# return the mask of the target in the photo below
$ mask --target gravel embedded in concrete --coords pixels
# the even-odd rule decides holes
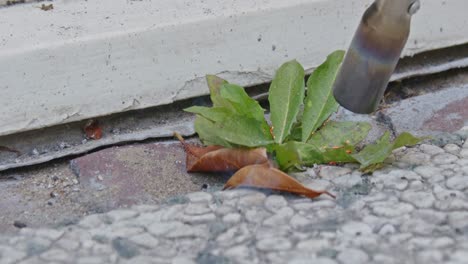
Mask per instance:
[[[466,263],[468,256],[468,156],[468,143],[460,147],[453,144],[440,147],[425,144],[414,148],[401,149],[394,152],[395,162],[376,172],[371,176],[362,174],[351,168],[321,166],[303,173],[301,178],[307,186],[325,186],[338,196],[336,200],[323,196],[315,200],[290,195],[247,189],[240,189],[229,191],[190,193],[176,204],[163,204],[155,206],[141,205],[85,217],[79,223],[58,229],[21,229],[18,234],[0,237],[0,263],[297,263],[442,263]]]

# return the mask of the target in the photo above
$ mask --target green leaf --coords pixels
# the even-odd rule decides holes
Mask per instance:
[[[194,113],[202,116],[207,119],[215,122],[221,120],[225,119],[228,115],[232,113],[232,111],[224,107],[211,107],[194,106],[184,109],[184,111]]]
[[[387,130],[384,135],[373,144],[366,145],[363,150],[358,153],[352,156],[361,164],[361,169],[368,167],[373,164],[382,163],[391,153],[393,149],[393,145],[390,141],[390,134]]]
[[[220,94],[222,98],[228,101],[234,110],[237,114],[241,115],[261,121],[265,121],[264,113],[264,109],[260,106],[258,102],[250,97],[245,91],[243,87],[237,85],[231,84],[224,84],[221,88]]]
[[[295,122],[297,123],[294,123],[289,136],[287,137],[286,141],[301,141],[302,131],[302,124],[299,122]]]
[[[295,121],[304,97],[304,69],[297,61],[293,60],[282,65],[277,71],[269,89],[269,100],[271,116],[271,120],[273,128],[274,139],[276,143],[283,143],[285,139],[290,133],[292,126]]]
[[[355,152],[355,150],[354,146],[350,145],[345,145],[339,148],[331,148],[321,149],[323,157],[323,163],[351,163],[356,162],[355,158],[351,155]]]
[[[249,97],[242,87],[235,85],[225,83],[216,89],[215,97],[218,103],[224,106],[207,107],[193,106],[184,110],[198,115],[195,124],[195,129],[199,136],[205,144],[210,145],[214,144],[229,147],[237,146],[250,147],[264,146],[273,143],[273,140],[270,132],[270,128],[264,117],[264,111],[258,103],[258,102]]]
[[[261,121],[265,121],[264,114],[265,110],[261,107],[257,101],[249,97],[245,91],[243,87],[237,85],[231,84],[223,84],[220,88],[219,95],[220,97],[216,99],[222,102],[223,106],[206,107],[194,106],[184,109],[185,111],[203,115],[204,116],[209,119],[208,115],[212,115],[221,112],[229,112],[233,114],[241,115]]]
[[[287,171],[296,168],[306,166],[311,166],[314,164],[321,164],[333,162],[334,163],[342,163],[357,162],[352,156],[352,154],[355,150],[353,146],[349,145],[345,145],[339,148],[319,147],[315,145],[296,141],[290,141],[286,143],[274,146],[273,149],[275,152],[275,157],[280,169]]]
[[[201,141],[206,145],[218,145],[230,148],[230,147],[234,147],[229,142],[221,138],[217,129],[213,121],[207,120],[209,119],[202,117],[204,116],[197,116],[194,123],[195,130],[198,134]]]
[[[199,114],[211,120],[218,120],[213,115],[217,116],[222,115],[229,113],[240,115],[244,116],[248,118],[252,118],[266,123],[264,116],[264,110],[257,101],[249,97],[244,88],[237,85],[229,84],[225,84],[220,87],[220,91],[218,100],[223,102],[223,106],[215,106],[211,108],[209,107],[194,106],[184,109],[185,111],[194,113]]]
[[[367,173],[372,172],[381,167],[385,159],[391,154],[393,150],[403,146],[411,146],[419,143],[421,139],[415,137],[408,133],[403,133],[396,138],[394,142],[390,142],[390,134],[387,130],[382,137],[373,144],[366,146],[363,150],[356,154],[352,155],[361,165],[360,170]]]
[[[413,146],[417,144],[422,140],[425,138],[419,138],[415,137],[411,134],[407,132],[402,132],[395,140],[393,149],[396,149],[405,146]]]
[[[194,112],[198,114],[195,124],[195,129],[199,136],[205,144],[210,145],[214,144],[228,147],[235,146],[255,147],[267,145],[273,143],[273,140],[266,121],[260,121],[233,113],[224,108],[191,107],[186,111]]]
[[[364,173],[371,173],[375,171],[384,167],[384,163],[374,163],[376,164],[372,164],[364,168],[360,168],[360,171]]]
[[[313,134],[307,142],[308,143],[315,145],[319,147],[324,146],[331,147],[349,145],[355,145],[360,142],[366,138],[371,128],[371,124],[364,122],[354,122],[346,121],[342,122],[330,121],[324,126],[319,130]]]
[[[213,104],[213,106],[217,107],[221,106],[225,106],[225,102],[224,99],[222,99],[220,94],[221,86],[228,83],[227,81],[221,78],[214,75],[206,75],[206,78],[207,82],[210,92],[210,97]]]
[[[344,55],[344,51],[335,51],[327,57],[327,60],[314,71],[307,81],[307,96],[304,103],[304,112],[302,122],[303,123],[302,130],[302,141],[305,142],[310,138],[311,134],[319,128],[329,117],[332,113],[337,111],[338,105],[333,96],[332,86]]]
[[[290,170],[297,167],[303,166],[312,165],[316,163],[323,163],[322,153],[313,145],[295,141],[290,141],[280,145],[275,145],[274,148],[276,161],[279,166],[281,170],[285,171]]]
[[[262,122],[251,118],[246,118],[245,116],[235,115],[228,115],[225,119],[218,121],[214,123],[214,127],[217,131],[218,137],[225,140],[230,143],[240,146],[253,147],[264,146],[273,143],[273,140],[270,133],[268,125],[265,127]]]

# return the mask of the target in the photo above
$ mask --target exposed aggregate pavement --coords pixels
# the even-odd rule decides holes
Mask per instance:
[[[353,164],[342,167],[318,166],[294,175],[309,187],[317,189],[326,189],[337,195],[337,200],[324,196],[313,200],[295,196],[249,189],[191,193],[160,205],[141,205],[88,216],[76,224],[56,229],[45,228],[37,229],[23,228],[17,235],[5,235],[0,237],[0,263],[176,263],[180,264],[197,263],[309,263],[322,264],[347,263],[468,263],[468,141],[463,144],[448,144],[442,147],[428,144],[396,150],[390,159],[391,163],[372,175],[362,175]]]

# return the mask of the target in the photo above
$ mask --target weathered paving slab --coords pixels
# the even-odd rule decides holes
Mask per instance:
[[[168,197],[184,194],[189,190],[199,190],[206,186],[221,186],[227,178],[216,175],[187,174],[185,166],[185,152],[179,142],[169,142],[138,144],[109,148],[71,160],[70,164],[72,169],[78,178],[82,188],[104,193],[107,197],[110,207],[128,206],[141,203],[160,201]]]
[[[0,173],[0,234],[16,232],[19,227],[27,226],[33,228],[62,226],[77,222],[82,217],[89,214],[106,212],[115,209],[143,203],[149,204],[159,203],[169,198],[175,200],[184,198],[178,196],[203,189],[220,189],[226,179],[221,175],[211,175],[189,174],[185,172],[185,153],[179,142],[170,141],[164,142],[137,144],[110,148],[95,152],[73,160],[69,162],[63,161],[39,167],[4,173]]]
[[[340,167],[318,166],[296,176],[308,186],[326,188],[337,195],[337,200],[324,196],[314,200],[288,195],[245,189],[221,192],[198,192],[187,194],[185,198],[157,205],[139,205],[102,214],[90,215],[78,222],[65,228],[49,229],[22,229],[19,234],[0,237],[0,263],[296,263],[424,263],[465,263],[468,258],[468,184],[468,142],[461,145],[448,144],[443,147],[425,144],[412,148],[402,148],[395,151],[390,159],[392,163],[371,175],[363,175],[353,166]]]
[[[409,132],[418,136],[432,136],[434,144],[443,145],[451,143],[461,144],[461,134],[466,134],[468,125],[468,74],[463,70],[455,73],[449,78],[440,77],[417,80],[409,80],[410,84],[403,84],[403,91],[396,92],[404,96],[411,97],[400,100],[390,99],[390,104],[382,103],[380,109],[372,115],[362,115],[353,113],[343,108],[339,108],[338,112],[332,116],[332,120],[343,121],[368,122],[373,126],[365,143],[373,142],[382,135],[385,131],[390,130],[394,136],[404,132]],[[396,96],[391,87],[387,96],[392,97]]]
[[[410,131],[420,135],[434,135],[443,132],[454,132],[459,130],[468,125],[468,84],[460,87],[455,87],[431,93],[418,96],[401,101],[382,111],[390,117],[395,128],[396,132],[400,133],[406,131]]]

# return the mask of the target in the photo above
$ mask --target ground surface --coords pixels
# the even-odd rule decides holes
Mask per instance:
[[[211,175],[189,174],[185,172],[185,154],[179,142],[172,141],[155,143],[135,144],[127,146],[110,148],[68,161],[63,161],[23,170],[3,173],[3,181],[0,177],[0,233],[10,233],[16,231],[15,223],[20,223],[30,227],[61,226],[77,222],[82,217],[88,214],[106,212],[112,209],[126,207],[137,204],[161,202],[169,198],[195,191],[212,188],[220,188],[227,178],[221,175]]]
[[[254,190],[241,190],[191,193],[170,202],[157,205],[141,205],[86,217],[75,224],[59,228],[25,228],[15,235],[8,235],[0,237],[0,263],[296,263],[445,263],[466,263],[468,252],[468,142],[461,147],[455,144],[447,144],[443,148],[433,145],[424,144],[414,148],[403,148],[395,151],[391,159],[392,163],[371,176],[363,175],[352,166],[342,167],[318,166],[295,176],[312,188],[325,188],[338,195],[336,200],[323,196],[314,200],[274,193],[267,193]]]
[[[468,145],[468,73],[463,69],[436,77],[408,80],[398,84],[385,106],[374,116],[352,114],[341,109],[333,118],[339,120],[368,121],[373,127],[370,137],[374,139],[387,130],[397,133],[409,131],[417,135],[431,135],[432,139],[417,147],[397,150],[387,166],[371,175],[361,175],[352,164],[342,167],[318,166],[293,176],[311,187],[329,190],[338,196],[336,200],[327,197],[311,200],[293,196],[249,190],[219,191],[229,175],[185,173],[185,155],[180,143],[167,139],[153,140],[102,149],[88,154],[28,168],[0,172],[0,263],[306,263],[363,263],[462,263],[468,259]],[[191,120],[180,119],[179,128],[192,126]],[[163,133],[173,132],[170,123]],[[134,123],[141,121],[141,116],[136,114]],[[0,159],[5,157],[12,154],[3,152]]]
[[[174,199],[183,194],[204,189],[219,190],[228,175],[211,175],[189,174],[185,172],[185,154],[179,142],[165,139],[149,141],[107,148],[82,156],[26,169],[12,170],[0,173],[0,233],[13,233],[18,231],[16,226],[23,225],[36,228],[43,227],[59,227],[77,222],[81,218],[89,214],[106,212],[113,209],[123,208],[138,204],[158,204],[168,199]],[[373,127],[369,139],[374,140],[386,130],[392,130],[395,134],[408,131],[421,136],[432,135],[434,144],[441,146],[451,143],[461,146],[467,132],[456,132],[468,126],[468,72],[461,70],[437,77],[404,81],[398,94],[403,90],[412,92],[413,96],[403,100],[389,99],[390,103],[374,116],[356,115],[340,109],[334,118],[338,120],[368,121]],[[181,109],[171,109],[171,114],[158,113],[134,113],[130,134],[135,134],[135,127],[155,123],[147,116],[152,116],[159,120],[164,120],[160,126],[145,132],[144,139],[151,135],[170,135],[174,130],[187,133],[193,130],[193,118],[180,115]],[[57,146],[58,142],[66,142],[73,147],[72,141],[60,138],[56,141],[45,140],[50,137],[42,136],[37,144],[26,144],[36,137],[32,134],[23,140],[24,144],[41,153],[47,144]],[[122,135],[127,129],[118,126],[120,118],[116,118],[112,123],[109,117],[105,124],[105,135],[112,139],[115,135],[111,131],[118,130]],[[64,128],[64,135],[74,135],[74,141],[79,145],[84,136],[80,129]],[[9,158],[15,163],[15,154],[0,151],[0,160]],[[23,152],[35,155],[33,151],[14,146]],[[0,145],[8,145],[9,141],[4,141]],[[411,96],[406,91],[405,96]]]

